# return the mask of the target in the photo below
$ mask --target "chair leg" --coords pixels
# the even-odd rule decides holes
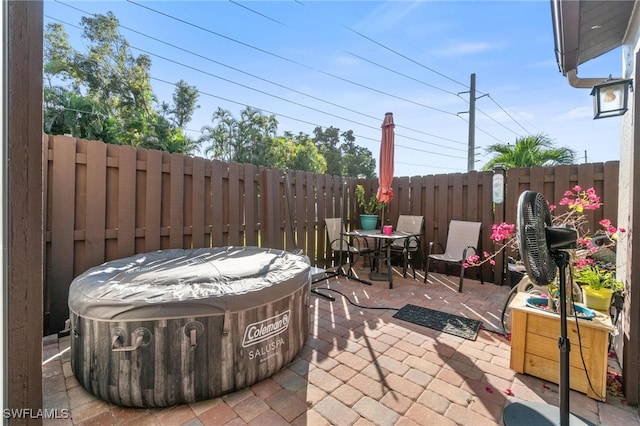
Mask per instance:
[[[416,277],[415,267],[414,262],[413,256],[410,251],[407,254],[407,258],[406,263],[407,261],[407,266],[411,268],[413,273],[413,279],[417,278]]]
[[[429,270],[430,260],[429,256],[428,258],[427,256],[426,261],[425,272],[424,281],[422,282],[427,283]]]
[[[403,278],[406,278],[407,269],[408,259],[408,255],[406,251],[403,251]]]
[[[459,287],[458,292],[461,293],[462,291],[464,277],[465,269],[463,265],[461,263],[460,267],[461,269],[460,276]]]

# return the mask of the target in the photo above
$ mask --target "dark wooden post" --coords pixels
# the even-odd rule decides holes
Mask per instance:
[[[6,191],[2,209],[7,212],[8,222],[4,223],[3,238],[7,243],[7,251],[2,254],[7,266],[2,282],[4,313],[8,318],[5,326],[8,371],[3,369],[3,386],[8,395],[3,401],[9,408],[37,410],[42,407],[42,350],[43,316],[43,152],[42,116],[43,1],[10,1],[2,3],[4,21],[8,23],[8,38],[4,55],[3,77],[8,83],[7,92],[3,98],[8,100],[7,114],[2,120],[8,127],[6,134],[9,140],[2,140],[7,180],[2,182]],[[10,424],[42,424],[42,419],[13,419]]]

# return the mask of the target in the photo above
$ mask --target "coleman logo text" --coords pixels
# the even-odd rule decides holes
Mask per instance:
[[[246,327],[242,344],[245,348],[263,341],[269,338],[277,335],[287,330],[289,322],[290,311],[288,310],[282,313],[258,322],[250,324]]]

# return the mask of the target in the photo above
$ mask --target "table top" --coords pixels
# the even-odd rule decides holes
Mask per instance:
[[[411,237],[415,236],[419,236],[422,234],[414,232],[395,231],[390,234],[383,234],[380,230],[376,229],[377,230],[356,230],[345,232],[344,231],[343,235],[347,236],[368,237],[380,239],[392,240]]]

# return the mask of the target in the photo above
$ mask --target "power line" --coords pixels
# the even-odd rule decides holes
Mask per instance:
[[[347,53],[357,58],[379,67],[406,78],[424,85],[441,91],[452,95],[457,96],[457,94],[455,93],[431,84],[422,81],[385,66],[348,51],[344,51]]]
[[[335,103],[301,91],[288,87],[284,85],[248,72],[213,59],[176,45],[157,38],[123,25],[119,24],[120,27],[127,30],[142,36],[166,45],[219,65],[233,70],[279,87],[310,98],[345,110],[377,121],[380,118]],[[395,126],[428,136],[461,144],[466,143],[458,141],[426,132],[400,125]],[[424,143],[429,143],[436,146],[450,148],[447,146],[412,138],[406,137]],[[83,12],[88,14],[88,12]]]
[[[258,47],[235,39],[216,32],[211,30],[157,10],[140,4],[132,0],[126,0],[130,3],[148,10],[174,20],[212,34],[230,41],[261,52],[312,71],[317,72],[362,88],[419,106],[449,115],[457,115],[451,112],[417,102],[374,88],[316,68],[304,64]]]
[[[298,103],[289,100],[281,97],[276,96],[252,87],[231,81],[196,68],[168,58],[147,51],[133,46],[131,47],[146,53],[191,69],[208,74],[216,78],[220,78],[233,84],[238,84],[248,89],[257,91],[270,96],[274,96],[279,99],[296,104],[296,105],[311,109],[317,112],[319,112],[363,126],[378,130],[378,128],[361,123],[346,119],[345,118]],[[397,146],[400,147],[426,153],[454,158],[463,158],[459,157],[420,149],[413,147],[409,147],[398,144]],[[455,150],[454,148],[429,142],[403,135],[397,133],[397,136],[402,137],[424,143],[429,143],[433,145]],[[274,112],[270,113],[307,124],[315,125],[317,127],[324,127],[317,124],[302,120],[282,114]],[[407,129],[421,133],[424,133],[431,136],[436,137],[456,143],[460,144],[464,144],[464,142],[457,141],[452,139],[446,138],[412,129],[408,128]],[[58,1],[58,3],[86,14],[95,16],[95,14],[90,13],[73,6]],[[169,44],[163,41],[139,32],[135,30],[123,26],[124,28],[163,43]],[[213,96],[223,100],[241,105],[246,105],[243,103],[237,102],[221,97]],[[48,17],[51,19],[55,19],[68,25],[78,28],[78,27],[56,18]],[[202,55],[199,55],[182,48],[172,45],[174,47],[202,57]],[[376,139],[359,136],[364,139],[372,140],[378,142],[378,139]],[[138,5],[146,9],[154,10],[145,6]],[[169,16],[161,12],[157,12],[163,15]],[[174,84],[164,81],[162,81],[168,84]],[[130,1],[132,3],[137,5],[137,3]],[[206,94],[205,92],[198,91],[201,93]],[[367,116],[374,119],[375,117]],[[258,109],[264,110],[263,109],[255,107]],[[424,105],[428,108],[432,108],[430,107]],[[357,113],[357,111],[351,110]],[[403,125],[398,127],[404,127]],[[261,77],[253,76],[259,78]],[[161,79],[153,78],[159,80]],[[416,102],[408,101],[414,103]],[[418,105],[422,104],[417,103]],[[445,113],[452,114],[447,112]]]
[[[407,75],[360,56],[352,52],[346,51],[344,52],[371,64],[387,70],[391,72],[437,90],[456,96],[458,96],[458,94],[449,91],[440,87],[430,84]],[[429,136],[460,144],[465,144],[467,143],[443,137],[409,128],[398,124],[395,128],[405,128]],[[284,24],[272,17],[241,5],[232,0],[228,0],[231,2],[249,10],[267,19],[285,26],[290,29],[291,27],[285,24]],[[433,145],[442,146],[435,144]]]
[[[495,136],[489,133],[481,128],[477,126],[475,128],[488,136],[496,140],[501,143],[505,143],[504,142]],[[458,116],[459,118],[468,123],[468,120],[461,116]]]
[[[274,53],[210,30],[204,27],[196,25],[152,8],[142,5],[131,0],[126,0],[131,3],[167,17],[208,32],[218,36],[262,52],[306,68],[359,86],[365,88],[412,103],[444,113],[449,114],[453,113],[436,108],[392,95],[347,79],[314,68]],[[347,26],[343,27],[391,52],[408,60],[428,70],[449,80],[466,87],[466,85],[448,76],[414,60],[403,54]],[[419,80],[396,71],[357,55],[350,52],[346,52],[363,60],[420,83],[445,92],[453,95],[453,93],[441,88]],[[289,28],[289,26],[267,15],[233,1],[234,0],[228,0],[233,4],[246,9],[274,22]],[[529,132],[500,105],[492,98],[490,99],[517,124],[526,132]],[[494,121],[513,133],[517,134],[485,113],[478,110]],[[56,0],[59,3],[77,10],[79,9]],[[153,38],[132,29],[126,28],[142,35]],[[345,108],[341,106],[329,102],[329,103],[340,108]],[[428,134],[429,136],[438,137],[437,135]],[[453,142],[464,144],[464,142],[454,141]],[[361,114],[353,110],[347,108],[349,110]],[[320,99],[315,98],[324,102],[328,102]],[[256,79],[261,77],[254,76]],[[271,82],[273,85],[278,83]],[[490,96],[488,93],[484,95]],[[297,2],[303,5],[303,3]]]
[[[143,33],[129,27],[119,24],[120,27],[137,34],[211,62],[277,86],[328,104],[372,119],[376,120],[379,118],[337,104],[303,92],[290,88],[278,83],[220,62],[192,51]],[[227,82],[231,84],[234,84],[296,105],[359,125],[373,129],[378,131],[378,127],[369,125],[355,121],[290,100],[232,80],[227,79],[203,70],[163,56],[148,51],[132,45],[130,47],[150,55],[176,64]],[[432,137],[441,139],[460,144],[465,144],[459,141],[403,126],[397,126]],[[419,142],[449,149],[456,150],[452,147],[399,134],[399,136]],[[45,15],[49,18],[65,24],[80,29],[82,29],[63,20]],[[82,13],[89,15],[95,15],[91,13],[71,6],[74,9]]]
[[[251,12],[267,19],[280,25],[290,28],[289,26],[275,19],[257,11],[237,2],[232,0],[227,0],[231,3],[237,6],[247,10]]]
[[[247,106],[273,115],[286,118],[325,129],[328,127],[314,123],[268,110],[261,109],[255,106],[249,105],[236,101],[235,101],[206,92],[200,91],[199,89],[199,93],[204,95],[247,107]],[[395,146],[407,149],[430,154],[453,158],[463,159],[467,157],[462,157],[445,154],[440,153],[407,146],[399,144],[395,144]],[[353,135],[361,139],[370,140],[379,143],[379,139],[355,134]],[[151,77],[149,78],[167,84],[176,86],[174,85],[176,84],[156,77]]]
[[[497,124],[505,129],[510,132],[516,135],[516,136],[520,136],[518,133],[513,130],[509,128],[505,125],[483,111],[477,108],[475,110],[481,113],[488,118],[493,121]]]
[[[58,107],[59,110],[69,111],[91,115],[97,115],[95,116],[105,117],[105,115],[99,112],[93,111],[88,111],[65,107]],[[429,151],[423,150],[413,147],[408,147],[400,144],[396,144],[397,147],[401,147],[407,149],[437,155],[442,155],[447,157],[454,158],[464,159],[464,157],[460,157],[437,153]],[[376,139],[359,135],[353,135],[363,139],[367,139],[378,143],[378,139]],[[183,131],[186,131],[198,133],[202,134],[202,131],[193,129],[186,128],[182,128]],[[167,84],[174,85],[176,84],[167,81],[152,77],[150,78]],[[162,127],[171,128],[171,126],[167,124],[163,123],[158,123],[155,125]],[[219,97],[214,95],[203,92],[199,92],[202,94],[219,98]],[[409,163],[404,163],[398,162],[398,164],[407,164],[412,165]],[[316,127],[327,128],[323,126],[316,125]],[[437,167],[435,166],[428,166],[431,167]],[[292,119],[292,117],[286,117]],[[425,166],[424,164],[419,166]]]
[[[446,79],[458,84],[468,89],[469,86],[443,74],[397,51],[367,36],[347,26],[343,27],[350,31],[351,31],[365,39],[411,62]]]
[[[412,166],[422,167],[426,167],[444,170],[448,170],[461,171],[462,169],[463,168],[458,168],[444,167],[431,165],[421,164],[410,163],[398,161],[394,162],[397,164]]]
[[[84,114],[97,116],[101,118],[106,118],[109,116],[97,111],[89,111],[57,105],[54,108],[55,111],[69,111]],[[170,124],[164,123],[156,123],[155,126],[169,128],[174,128]],[[193,129],[185,128],[180,128],[181,130],[186,131],[200,133],[202,131]],[[174,127],[177,128],[179,127]]]
[[[488,94],[488,96],[496,105],[497,106],[510,118],[521,128],[528,134],[531,134],[531,132],[530,132],[525,128],[500,105],[497,102],[492,96]]]
[[[265,95],[270,96],[288,103],[330,116],[336,118],[364,127],[376,130],[380,128],[375,126],[374,126],[352,120],[335,114],[312,107],[280,96],[272,94],[256,88],[224,78],[208,72],[156,54],[130,45],[130,47],[148,54],[159,58],[210,76],[247,89],[252,90]],[[419,139],[407,136],[402,137],[424,143],[426,143]],[[457,149],[441,145],[433,143],[430,144],[454,150]],[[276,113],[274,114],[278,115],[280,114]]]
[[[522,124],[517,120],[496,101],[489,93],[485,93],[478,91],[481,95],[480,98],[485,96],[491,99],[494,104],[499,108],[517,125],[524,130],[528,135],[532,133],[525,128],[524,128]],[[517,136],[520,136],[520,134],[506,127],[500,123],[492,117],[476,108],[476,110],[482,113],[489,118],[509,131]]]

